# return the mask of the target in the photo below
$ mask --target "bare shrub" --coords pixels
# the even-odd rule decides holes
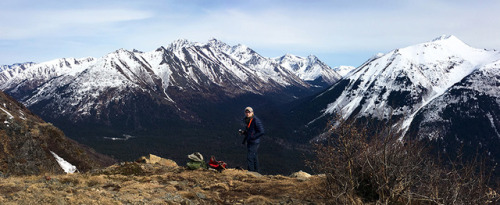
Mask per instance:
[[[347,121],[337,117],[329,123],[326,137],[322,140],[315,143],[316,159],[308,163],[315,171],[326,174],[323,193],[328,203],[347,204],[375,203],[380,204],[487,204],[499,202],[499,198],[495,191],[487,186],[492,172],[476,160],[474,161],[452,160],[448,163],[441,162],[434,156],[430,156],[427,144],[414,140],[400,139],[401,134],[393,130],[399,130],[391,122],[363,123],[359,121]]]

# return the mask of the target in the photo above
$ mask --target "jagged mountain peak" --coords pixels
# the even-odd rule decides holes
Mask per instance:
[[[105,56],[104,57],[104,58],[108,58],[122,55],[124,54],[131,55],[133,54],[133,52],[123,48],[121,48],[113,52],[109,53]]]
[[[474,63],[481,62],[487,57],[492,55],[496,55],[494,52],[483,49],[474,48],[468,45],[456,37],[451,35],[452,36],[442,36],[435,39],[431,41],[397,49],[384,55],[399,55],[403,56],[407,59],[411,59],[413,62],[422,64],[428,62],[446,61],[450,58],[461,58]]]
[[[474,49],[474,48],[465,43],[457,37],[453,35],[442,35],[438,37],[427,43],[428,44],[435,44],[448,47],[452,49]]]
[[[17,63],[10,65],[0,65],[0,71],[13,68],[15,67],[24,68],[28,67],[37,63],[33,62],[26,62],[24,63]]]
[[[211,40],[210,38],[206,44],[207,45],[209,45],[219,47],[230,47],[229,45],[224,42],[221,41],[215,38],[211,38]]]
[[[296,62],[305,63],[309,65],[316,64],[314,63],[319,63],[323,64],[325,63],[321,62],[317,56],[311,54],[306,57],[303,57],[288,53],[280,57],[274,58],[274,60],[281,62],[285,62],[289,61]]]
[[[305,60],[301,57],[288,53],[284,55],[283,56],[274,58],[277,62],[281,62],[294,61],[298,60],[302,61]]]
[[[341,65],[343,66],[338,66],[333,68],[336,72],[342,76],[345,76],[355,69],[355,67],[353,66],[347,66]]]
[[[361,66],[362,69],[358,69],[354,78],[358,78],[365,75],[377,75],[378,78],[381,75],[391,76],[399,72],[408,73],[411,82],[430,83],[430,86],[440,87],[445,89],[469,74],[479,66],[472,65],[488,63],[500,57],[500,53],[473,48],[467,45],[454,36],[443,36],[435,40],[430,42],[409,46],[404,48],[396,49],[386,54],[382,55],[378,54]]]
[[[145,52],[135,49],[134,48],[132,52],[137,53],[143,53]]]
[[[317,61],[320,59],[316,56],[311,54],[306,57],[311,61]]]
[[[209,47],[214,49],[218,49],[224,51],[225,51],[231,48],[231,46],[220,40],[215,38],[211,38],[205,43],[196,42],[190,41],[186,39],[177,39],[167,46],[167,49],[172,50],[179,50],[183,48],[192,47]]]
[[[316,81],[320,80],[322,82],[330,85],[337,81],[341,78],[341,75],[327,65],[321,61],[314,55],[310,55],[306,57],[302,57],[291,54],[288,53],[281,57],[273,58],[274,61],[279,64],[283,67],[296,73],[302,79],[309,81]]]
[[[443,36],[437,40],[397,49],[383,55],[375,56],[353,71],[343,81],[338,83],[338,87],[329,90],[337,92],[336,97],[325,109],[326,113],[341,112],[345,118],[372,117],[380,119],[397,116],[398,119],[405,119],[402,128],[406,129],[416,113],[428,103],[445,92],[450,87],[482,66],[500,58],[500,53],[481,49],[472,48],[453,36]]]
[[[237,45],[231,47],[231,49],[226,51],[227,52],[231,54],[240,53],[246,53],[253,54],[257,54],[254,50],[245,45],[241,44],[237,44]]]
[[[432,40],[432,42],[442,41],[446,40],[453,41],[459,41],[461,42],[461,40],[459,40],[456,36],[452,35],[444,35],[444,34]]]
[[[216,95],[209,92],[201,92],[212,99],[217,99],[226,96],[236,96],[247,93],[260,94],[275,92],[290,88],[311,91],[317,88],[304,80],[314,80],[322,76],[329,85],[339,78],[330,78],[335,75],[334,71],[325,65],[314,66],[315,76],[301,76],[292,70],[288,70],[271,59],[263,57],[246,46],[242,45],[230,46],[218,39],[211,39],[206,43],[191,42],[185,39],[180,39],[171,43],[167,48],[162,47],[150,52],[142,52],[132,51],[122,48],[97,59],[91,58],[82,59],[64,58],[32,65],[25,69],[9,70],[0,72],[0,88],[9,92],[29,106],[33,106],[43,102],[52,102],[47,106],[51,106],[60,114],[67,115],[75,115],[73,120],[77,121],[82,116],[90,116],[94,110],[105,109],[112,104],[124,99],[125,93],[139,92],[143,92],[170,103],[177,103],[174,98],[185,99],[177,91],[190,92],[199,92],[213,89],[218,91]],[[327,69],[334,73],[321,73],[321,69]],[[284,99],[294,95],[284,94]],[[96,117],[100,117],[101,112],[97,111]],[[317,89],[327,85],[321,84]],[[72,97],[57,97],[63,95]],[[58,114],[50,115],[55,118]]]
[[[174,41],[167,46],[167,50],[178,50],[184,48],[184,47],[188,47],[193,45],[194,44],[186,39],[178,39]]]

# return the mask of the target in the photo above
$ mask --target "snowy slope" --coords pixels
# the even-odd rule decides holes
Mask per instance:
[[[478,129],[473,132],[466,132],[462,131],[459,135],[480,135],[480,133],[489,133],[484,135],[494,139],[482,143],[486,144],[500,140],[500,60],[485,65],[478,69],[458,83],[449,88],[446,93],[438,97],[421,109],[416,118],[412,124],[412,129],[418,129],[420,138],[440,139],[453,137],[457,130],[465,128],[471,130]],[[476,136],[473,143],[479,143]]]
[[[153,102],[166,105],[184,113],[188,112],[178,102],[196,98],[201,99],[216,100],[222,97],[233,97],[250,93],[261,95],[268,93],[273,93],[293,99],[296,94],[282,91],[288,89],[303,90],[300,92],[312,92],[313,86],[304,80],[319,78],[328,79],[329,85],[337,80],[339,75],[316,58],[312,56],[308,61],[313,71],[319,73],[312,76],[306,76],[295,70],[291,70],[281,65],[273,59],[263,57],[251,49],[243,45],[230,46],[216,39],[212,39],[206,43],[190,42],[181,38],[167,46],[149,52],[131,51],[121,49],[100,58],[66,59],[58,59],[47,62],[20,64],[9,66],[2,66],[0,70],[0,89],[5,91],[21,101],[29,107],[36,107],[42,115],[54,118],[61,116],[68,116],[75,121],[84,116],[92,116],[100,119],[102,113],[110,113],[103,110],[113,105],[118,112],[118,104],[123,104],[131,101],[139,96],[149,96]],[[297,57],[301,64],[304,59]]]
[[[0,140],[0,145],[2,149],[0,152],[0,171],[4,176],[27,175],[32,175],[48,173],[61,173],[68,170],[64,168],[70,168],[68,163],[71,162],[74,171],[77,166],[80,171],[87,171],[104,165],[107,159],[111,163],[114,161],[109,158],[96,153],[81,145],[69,139],[58,129],[51,124],[44,121],[10,96],[0,90]],[[59,159],[55,158],[55,152],[64,157],[65,166],[59,166],[57,162],[62,163]],[[49,153],[53,152],[54,156]]]
[[[442,153],[446,153],[452,155],[456,153],[462,153],[468,158],[476,156],[478,154],[495,164],[500,160],[500,123],[500,59],[478,69],[458,83],[449,88],[444,94],[436,98],[421,109],[415,116],[412,122],[408,133],[412,133],[411,137],[416,137],[419,139],[429,139],[436,142],[438,148]]]
[[[441,95],[449,88],[477,69],[500,58],[499,52],[473,48],[467,45],[454,36],[442,36],[429,42],[394,50],[384,55],[379,55],[369,60],[364,64],[353,71],[342,80],[348,83],[337,83],[346,87],[340,88],[334,86],[328,90],[338,89],[342,90],[338,97],[328,104],[325,110],[325,114],[331,114],[336,111],[342,113],[345,118],[353,117],[368,116],[385,119],[391,116],[401,119],[406,119],[404,126],[408,126],[417,111],[435,98]]]
[[[315,56],[311,55],[306,58],[289,54],[287,54],[278,58],[274,58],[274,61],[279,64],[283,67],[295,73],[302,79],[306,81],[314,81],[318,79],[325,83],[330,85],[338,81],[342,76],[342,75],[322,62]],[[347,66],[343,68],[348,68]]]
[[[346,76],[348,74],[353,70],[356,68],[353,66],[340,66],[332,68],[342,77]]]

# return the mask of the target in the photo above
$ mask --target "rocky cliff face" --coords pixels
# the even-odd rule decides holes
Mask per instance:
[[[50,124],[45,122],[11,97],[2,92],[0,92],[0,161],[0,172],[4,175],[27,175],[47,173],[62,173],[63,170],[52,153],[56,154],[77,167],[78,170],[87,171],[101,166],[113,162],[110,158],[96,153],[91,150],[80,145],[74,141],[66,138],[62,131]]]

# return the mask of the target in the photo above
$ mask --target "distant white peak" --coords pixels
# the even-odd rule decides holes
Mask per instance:
[[[121,48],[113,52],[108,54],[108,55],[105,56],[107,57],[117,57],[125,54],[126,55],[130,55],[132,52],[123,48]]]
[[[175,50],[185,47],[188,47],[194,44],[190,42],[186,39],[179,39],[174,41],[168,46],[168,47]]]
[[[221,41],[213,37],[209,39],[208,41],[209,43],[212,42],[216,42],[214,43],[220,42],[221,42]]]
[[[282,61],[286,61],[286,60],[290,61],[305,60],[302,57],[287,53],[287,54],[284,55],[284,56],[277,58],[277,60]]]
[[[240,44],[237,45],[232,47],[233,49],[238,50],[251,50],[248,46]]]
[[[161,46],[154,51],[156,52],[161,52],[166,50],[167,49],[163,46]]]
[[[227,51],[233,53],[240,52],[248,52],[249,48],[247,46],[240,44],[237,45],[233,46],[232,45],[231,49],[230,49]]]
[[[350,72],[356,68],[353,66],[348,66],[340,65],[342,66],[334,67],[333,70],[335,71],[342,76],[342,77],[347,75]]]
[[[93,61],[97,59],[93,57],[84,57],[86,58],[77,59],[75,60],[88,62]]]
[[[48,61],[40,63],[35,63],[23,64],[22,66],[26,67],[37,66],[39,67],[44,66],[49,66],[66,64],[67,66],[68,64],[70,65],[83,63],[90,62],[94,61],[96,59],[93,57],[87,57],[83,58],[78,58],[80,59],[72,58],[61,58]]]
[[[235,46],[234,46],[229,49],[226,49],[225,52],[229,54],[234,56],[249,55],[251,56],[257,54],[256,52],[247,46],[245,45],[239,44]]]
[[[464,46],[471,47],[465,43],[455,36],[453,35],[440,35],[442,36],[438,37],[431,41],[432,43],[436,43],[450,45]]]
[[[306,58],[308,58],[308,60],[313,61],[318,61],[319,59],[314,55],[310,55]]]
[[[450,39],[454,39],[453,38],[458,40],[459,39],[452,35],[442,35],[432,40],[432,42],[444,40]]]
[[[367,60],[367,62],[369,62],[377,59],[382,57],[386,55],[385,53],[378,53],[374,55]]]
[[[215,38],[210,39],[207,43],[207,45],[215,46],[220,47],[230,47],[227,44]]]
[[[32,62],[26,62],[24,63],[18,63],[11,65],[14,66],[20,66],[18,67],[25,66],[31,66],[36,64],[38,63]]]
[[[48,66],[55,65],[67,62],[73,62],[76,60],[73,58],[61,58],[57,59],[54,59],[49,61],[43,62],[37,65],[44,66]]]
[[[117,50],[116,49],[115,53],[129,53],[131,52],[123,48],[121,48]]]
[[[38,63],[30,62],[26,62],[24,63],[17,63],[10,65],[0,65],[0,71],[11,69],[18,68],[24,69],[28,67],[30,67],[37,64]]]

